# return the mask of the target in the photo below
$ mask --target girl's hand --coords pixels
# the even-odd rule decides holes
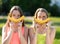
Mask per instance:
[[[39,24],[35,23],[34,26],[35,29],[39,28]]]
[[[41,29],[45,29],[46,28],[46,24],[41,24],[43,25],[37,24],[34,25],[36,29],[40,30]]]
[[[49,28],[51,26],[52,22],[49,22],[46,24]]]
[[[21,25],[20,23],[15,23],[11,22],[10,25],[10,27],[13,32],[17,32],[18,31],[18,27],[22,26]]]
[[[18,23],[18,32],[19,38],[22,37],[23,37],[22,30],[22,22]]]
[[[45,25],[47,25],[47,32],[45,33],[50,34],[51,28],[51,26],[52,22],[49,22]]]
[[[18,32],[21,32],[22,26],[22,22],[18,23]]]

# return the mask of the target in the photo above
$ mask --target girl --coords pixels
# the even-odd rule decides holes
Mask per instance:
[[[34,18],[33,24],[30,28],[29,30],[30,40],[30,44],[53,44],[53,43],[55,36],[56,31],[54,27],[52,26],[51,25],[50,21],[48,17],[48,13],[44,8],[40,8],[36,10]]]
[[[13,6],[10,11],[8,16],[6,24],[3,26],[2,33],[2,44],[27,44],[28,40],[28,28],[25,26],[24,21],[23,12],[22,12],[21,8],[18,7],[20,6]],[[23,18],[21,18],[22,16]],[[21,21],[21,19],[22,19],[22,20]]]

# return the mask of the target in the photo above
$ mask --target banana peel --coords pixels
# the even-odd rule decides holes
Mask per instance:
[[[21,17],[17,19],[14,18],[9,16],[10,17],[8,17],[10,21],[17,23],[18,22],[22,22],[20,21],[24,20],[24,16]]]
[[[42,20],[34,18],[34,21],[39,24],[43,24],[49,22],[50,20],[50,18],[45,19],[47,20]]]

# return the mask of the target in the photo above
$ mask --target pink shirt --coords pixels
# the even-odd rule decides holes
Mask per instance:
[[[19,37],[17,32],[14,32],[11,39],[10,44],[21,44]]]
[[[19,32],[14,32],[12,35],[12,37],[10,43],[11,44],[21,44],[20,39],[18,33]],[[24,36],[24,27],[22,27],[22,33]]]

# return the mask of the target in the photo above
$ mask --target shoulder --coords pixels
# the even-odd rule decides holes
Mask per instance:
[[[24,30],[25,28],[26,30],[30,28],[26,27],[28,26],[24,26]]]
[[[5,31],[6,30],[6,26],[5,25],[2,27],[2,31]]]
[[[26,33],[28,32],[29,28],[26,26],[24,26],[24,29]]]
[[[36,29],[35,31],[34,26],[30,26],[29,31],[29,33],[34,34],[36,33]]]

